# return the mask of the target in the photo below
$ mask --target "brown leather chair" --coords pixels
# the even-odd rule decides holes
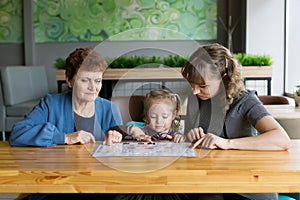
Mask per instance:
[[[111,99],[110,100],[116,104],[119,107],[123,121],[124,125],[125,124],[130,121],[134,121],[143,122],[144,110],[144,96],[120,96],[116,97],[111,97]]]
[[[276,105],[285,104],[289,104],[289,102],[287,98],[283,96],[258,96],[258,97],[263,104],[266,105]]]

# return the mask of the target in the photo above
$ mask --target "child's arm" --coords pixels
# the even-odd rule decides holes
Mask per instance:
[[[109,129],[112,130],[119,132],[121,134],[122,134],[123,139],[124,138],[129,135],[130,135],[127,130],[128,130],[128,126],[123,125],[119,126],[115,126]]]
[[[127,126],[116,126],[111,128],[110,130],[112,130],[116,131],[122,135],[122,138],[126,140],[126,139],[130,140],[135,139],[139,141],[143,141],[152,142],[151,137],[145,134],[145,132],[140,128],[134,125],[131,125]]]
[[[140,140],[141,140],[145,141],[153,143],[152,142],[151,138],[148,134],[147,136],[144,131],[140,128],[134,125],[130,125],[129,127],[128,125],[128,134],[130,135],[139,141]]]

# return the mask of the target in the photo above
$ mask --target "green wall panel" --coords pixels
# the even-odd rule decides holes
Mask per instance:
[[[23,2],[22,0],[0,0],[0,43],[22,43],[23,41],[23,12],[22,8]]]
[[[176,31],[191,39],[200,40],[213,40],[217,39],[217,0],[54,0],[34,0],[34,26],[35,42],[39,43],[56,42],[69,42],[102,41],[108,38],[112,38],[115,40],[174,40],[179,39]],[[0,43],[23,43],[23,0],[0,0]],[[125,37],[116,37],[117,34],[130,30],[138,30],[131,33],[129,38],[125,33]],[[148,34],[144,34],[138,31],[144,28],[154,28],[152,33]]]
[[[199,40],[213,40],[217,38],[217,0],[135,0],[38,0],[34,0],[34,26],[35,42],[39,43],[50,42],[102,41],[125,31],[144,28],[167,29],[183,34],[192,39]],[[137,30],[135,34],[130,35],[130,38],[119,38],[119,40],[171,40],[178,39],[176,35],[170,34],[162,31],[158,34],[142,35]]]

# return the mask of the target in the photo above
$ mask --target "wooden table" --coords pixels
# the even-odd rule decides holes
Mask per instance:
[[[7,193],[171,193],[175,192],[180,193],[220,193],[231,192],[236,193],[249,192],[300,192],[300,140],[294,140],[290,151],[251,151],[227,150],[197,151],[197,157],[182,157],[178,158],[170,157],[108,157],[100,162],[89,154],[98,145],[63,145],[52,147],[11,147],[5,142],[0,142],[0,193]],[[115,170],[110,166],[118,168],[123,170]],[[155,168],[160,165],[160,169]]]

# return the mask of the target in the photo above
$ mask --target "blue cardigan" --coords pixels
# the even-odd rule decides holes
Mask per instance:
[[[72,106],[72,92],[57,94],[49,94],[44,98],[41,99],[39,104],[35,106],[29,115],[25,117],[25,119],[16,123],[13,127],[9,140],[10,146],[52,146],[58,144],[65,144],[65,134],[71,133],[76,131],[74,123],[74,118]],[[95,103],[95,108],[96,112],[94,124],[94,135],[97,140],[103,140],[107,131],[112,127],[122,125],[122,120],[120,112],[117,106],[110,101],[97,96]]]

